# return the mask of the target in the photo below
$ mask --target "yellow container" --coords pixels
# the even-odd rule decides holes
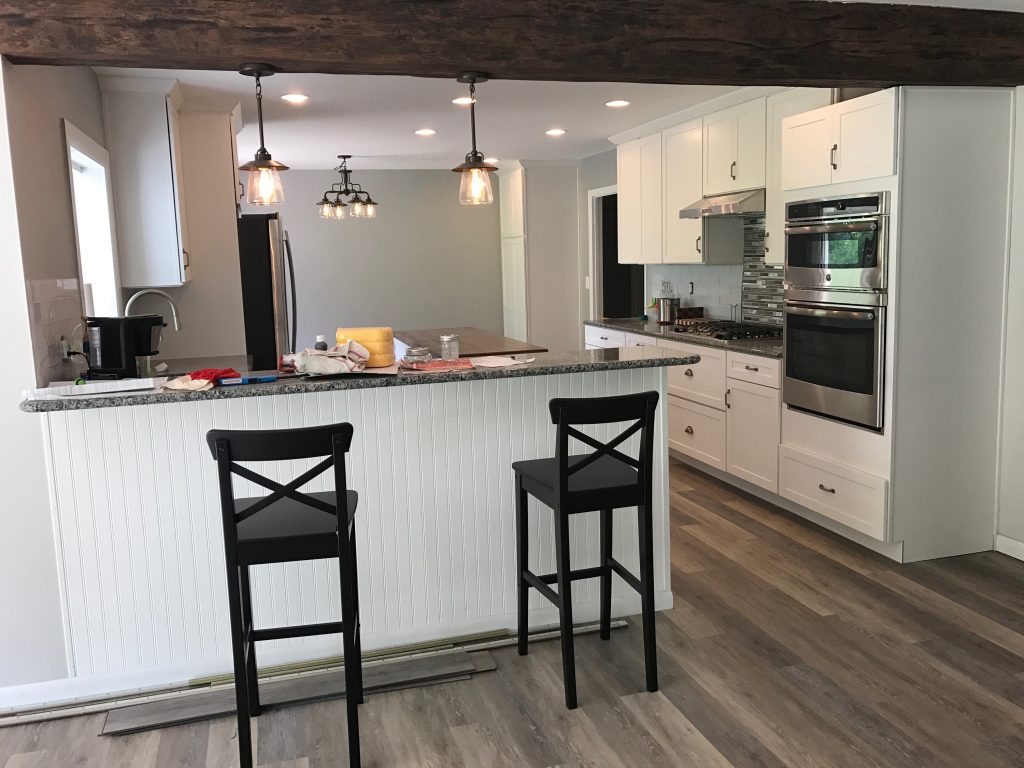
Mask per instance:
[[[370,368],[388,367],[395,363],[394,335],[392,327],[357,327],[353,328],[337,328],[336,343],[340,346],[350,340],[356,341],[367,349],[370,356],[366,366]]]

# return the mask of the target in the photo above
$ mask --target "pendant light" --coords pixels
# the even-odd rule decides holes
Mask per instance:
[[[342,220],[346,218],[360,218],[375,219],[377,215],[377,204],[367,192],[357,183],[351,181],[351,171],[346,164],[352,155],[338,155],[341,163],[333,169],[341,175],[341,181],[333,184],[326,190],[318,204],[320,218],[327,219]]]
[[[239,166],[239,170],[248,172],[247,187],[247,202],[254,205],[271,205],[283,202],[284,196],[280,176],[280,171],[288,170],[288,166],[272,159],[271,154],[265,149],[262,104],[262,91],[261,78],[272,76],[277,70],[271,65],[263,63],[250,63],[242,66],[239,71],[242,75],[255,77],[257,116],[260,144],[253,160]]]
[[[459,202],[464,205],[489,204],[493,202],[493,193],[489,174],[497,170],[496,166],[491,165],[486,162],[482,153],[477,150],[475,111],[476,100],[475,93],[477,83],[487,82],[488,76],[478,72],[464,72],[458,76],[457,81],[470,86],[469,97],[472,149],[466,156],[464,162],[451,170],[461,174]]]

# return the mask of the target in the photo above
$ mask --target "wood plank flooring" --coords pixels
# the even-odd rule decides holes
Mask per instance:
[[[563,709],[558,643],[540,642],[522,659],[510,647],[493,653],[499,668],[466,681],[368,696],[362,711],[364,765],[444,768],[466,766],[637,768],[671,766],[705,768],[997,768],[1024,765],[1024,564],[993,552],[902,567],[675,462],[671,474],[674,609],[657,617],[661,691],[644,693],[640,626],[614,632],[608,643],[586,634],[576,643],[580,709]],[[0,767],[83,766],[109,768],[227,767],[236,765],[235,726],[230,717],[124,737],[100,737],[103,714],[0,729]],[[330,701],[267,712],[256,721],[258,765],[275,768],[346,766],[343,701]]]

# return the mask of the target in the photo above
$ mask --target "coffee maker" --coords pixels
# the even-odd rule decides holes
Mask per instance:
[[[161,315],[138,315],[126,317],[86,317],[87,336],[89,344],[89,367],[87,373],[88,379],[113,379],[134,378],[139,375],[139,359],[149,357],[158,353],[164,323]]]

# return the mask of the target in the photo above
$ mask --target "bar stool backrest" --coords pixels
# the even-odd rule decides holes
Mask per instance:
[[[307,428],[268,430],[210,430],[207,434],[207,443],[218,464],[220,488],[225,531],[230,541],[235,541],[234,526],[285,497],[332,515],[340,513],[337,507],[297,490],[333,467],[335,474],[335,491],[338,504],[346,520],[346,481],[344,456],[351,446],[353,427],[348,423]],[[305,459],[327,457],[284,486],[236,462],[242,461],[280,461]],[[271,491],[270,495],[236,513],[232,486],[232,473]]]
[[[589,398],[555,398],[550,401],[551,420],[556,426],[556,455],[559,477],[559,496],[564,499],[568,494],[569,477],[606,455],[636,470],[638,487],[650,489],[652,482],[653,435],[655,415],[659,398],[657,391],[636,394]],[[606,444],[575,428],[576,425],[612,424],[630,421],[634,422]],[[590,455],[569,466],[569,444],[570,437],[595,449]],[[640,447],[636,458],[627,455],[616,449],[639,431]]]

